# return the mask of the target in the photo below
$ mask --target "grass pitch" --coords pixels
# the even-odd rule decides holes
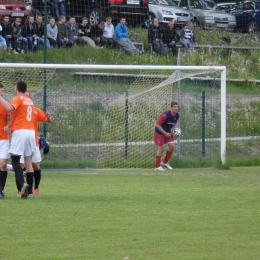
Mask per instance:
[[[98,170],[78,172],[43,172],[41,187],[42,197],[24,200],[17,199],[13,173],[9,173],[7,184],[5,189],[6,199],[0,200],[1,246],[0,259],[29,259],[40,260],[73,259],[122,260],[127,256],[129,260],[202,259],[259,259],[260,251],[260,195],[259,166],[250,168],[233,168],[229,171],[209,169],[178,169],[171,171],[161,172],[145,169],[134,169]]]

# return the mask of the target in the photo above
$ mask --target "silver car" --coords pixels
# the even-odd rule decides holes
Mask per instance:
[[[183,27],[183,25],[186,25],[188,21],[193,21],[193,18],[189,10],[184,10],[184,9],[177,6],[173,1],[174,0],[149,0],[149,21],[147,22],[151,22],[154,18],[158,18],[160,23],[165,24],[167,25],[169,21],[174,21],[175,25],[175,27]]]
[[[178,6],[179,6],[187,10],[190,10],[194,17],[194,23],[204,29],[209,29],[213,28],[218,29],[230,31],[233,31],[236,25],[236,20],[235,16],[232,15],[222,11],[221,10],[212,0],[207,1],[205,0],[179,0]]]

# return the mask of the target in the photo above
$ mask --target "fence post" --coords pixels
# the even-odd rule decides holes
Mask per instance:
[[[202,91],[202,156],[205,157],[205,91]]]
[[[128,158],[128,141],[129,137],[128,124],[128,111],[129,113],[128,108],[128,91],[126,91],[125,107],[125,160],[129,159]]]

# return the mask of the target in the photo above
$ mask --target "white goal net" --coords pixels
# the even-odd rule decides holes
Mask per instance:
[[[182,136],[176,140],[176,147],[172,160],[176,165],[188,161],[192,163],[199,160],[221,160],[225,165],[226,146],[226,67],[166,66],[141,66],[87,65],[35,64],[0,64],[1,82],[5,88],[5,94],[8,99],[12,99],[15,83],[19,80],[26,80],[32,94],[35,105],[42,109],[46,109],[52,114],[53,122],[46,127],[40,126],[41,133],[46,135],[51,147],[51,151],[46,160],[53,161],[70,161],[84,167],[111,167],[115,168],[132,167],[138,168],[145,167],[154,167],[156,148],[153,143],[154,126],[161,113],[170,109],[170,104],[173,99],[180,103],[180,127],[182,131]]]

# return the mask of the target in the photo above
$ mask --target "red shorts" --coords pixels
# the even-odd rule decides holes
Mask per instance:
[[[174,139],[172,135],[171,136],[171,137],[166,138],[163,134],[159,134],[155,132],[154,133],[154,144],[158,146],[162,146],[167,143],[173,143],[174,141]]]

